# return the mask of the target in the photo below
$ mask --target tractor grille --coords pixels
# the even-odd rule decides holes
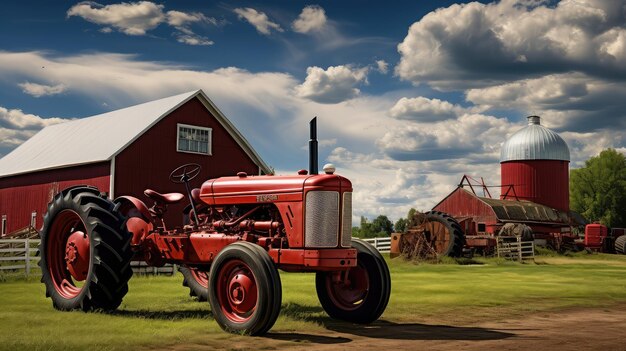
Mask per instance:
[[[338,243],[339,219],[339,193],[332,191],[312,191],[307,193],[306,197],[305,212],[306,217],[305,222],[305,247],[336,247]]]
[[[343,195],[342,223],[341,244],[342,247],[351,247],[352,227],[352,192],[345,192]]]

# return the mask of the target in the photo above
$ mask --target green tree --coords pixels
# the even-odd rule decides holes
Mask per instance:
[[[572,210],[582,214],[588,221],[599,221],[603,224],[610,227],[626,227],[626,157],[612,148],[603,151],[598,155],[587,160],[584,167],[572,170],[570,180],[570,203]]]
[[[377,218],[370,222],[367,217],[361,216],[360,227],[353,227],[352,234],[355,237],[364,238],[368,238],[389,236],[393,230],[393,224],[386,215],[381,215],[377,217]]]
[[[409,222],[407,218],[399,218],[396,222],[394,226],[394,231],[400,233],[405,233],[408,228],[407,229],[408,225]]]
[[[390,236],[393,230],[393,224],[386,215],[380,215],[371,222],[372,227],[372,231],[378,236]]]

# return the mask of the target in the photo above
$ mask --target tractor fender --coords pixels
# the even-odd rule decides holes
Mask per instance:
[[[125,224],[128,231],[132,233],[133,237],[131,243],[132,246],[137,246],[141,245],[145,237],[150,234],[154,227],[152,221],[152,217],[145,203],[137,198],[130,196],[120,196],[114,200],[118,212],[127,218]]]

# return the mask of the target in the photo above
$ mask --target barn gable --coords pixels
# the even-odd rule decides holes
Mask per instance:
[[[269,173],[270,169],[254,150],[251,145],[201,90],[197,90],[97,115],[47,127],[25,142],[0,160],[0,178],[38,171],[61,168],[110,160],[166,116],[191,99],[197,97],[211,113],[235,139],[241,148],[250,156],[263,172]]]

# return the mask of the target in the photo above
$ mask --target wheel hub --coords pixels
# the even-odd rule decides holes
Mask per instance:
[[[240,312],[246,312],[252,309],[256,303],[256,287],[254,282],[247,274],[239,273],[234,275],[229,284],[228,293],[229,291],[229,299],[234,308]]]
[[[90,245],[88,236],[83,231],[75,231],[68,237],[65,250],[65,257],[66,267],[73,278],[79,281],[85,280],[87,276],[89,268],[89,263]]]

